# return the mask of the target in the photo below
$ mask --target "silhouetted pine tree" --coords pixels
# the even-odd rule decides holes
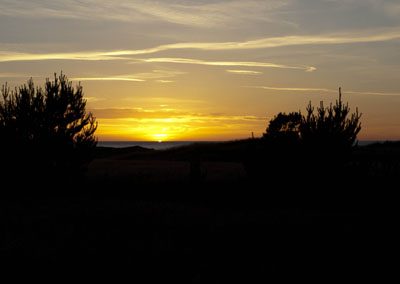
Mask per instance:
[[[307,115],[302,120],[300,127],[300,135],[303,143],[310,146],[338,151],[348,151],[355,145],[357,136],[361,128],[361,124],[360,119],[362,115],[358,113],[358,109],[357,107],[355,113],[350,113],[350,109],[347,102],[345,105],[342,101],[341,87],[339,90],[339,98],[334,105],[330,104],[329,108],[324,106],[322,101],[314,114],[314,108],[310,102],[307,108]]]
[[[21,179],[28,177],[34,181],[53,181],[60,178],[62,182],[74,180],[90,159],[92,151],[96,145],[97,141],[94,135],[98,124],[91,113],[85,113],[86,101],[83,97],[83,86],[77,85],[75,89],[65,75],[55,76],[54,81],[46,80],[44,88],[35,88],[32,78],[25,84],[17,88],[13,91],[6,85],[2,87],[2,100],[0,100],[0,150],[2,154],[2,173],[21,177]]]

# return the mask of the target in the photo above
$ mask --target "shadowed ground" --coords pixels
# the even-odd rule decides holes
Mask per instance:
[[[325,183],[322,191],[317,176],[307,189],[307,182],[281,178],[262,183],[248,177],[243,165],[231,157],[226,159],[222,151],[219,158],[207,149],[207,155],[193,157],[194,150],[182,149],[162,152],[151,151],[99,149],[98,157],[89,166],[86,181],[73,188],[60,185],[51,189],[54,194],[26,198],[16,197],[0,200],[1,226],[5,229],[1,237],[2,260],[17,265],[84,266],[98,269],[106,267],[128,268],[136,277],[143,277],[143,283],[171,280],[184,283],[216,283],[260,281],[264,282],[275,277],[282,279],[304,275],[308,278],[322,275],[326,279],[350,274],[360,279],[367,275],[378,274],[387,269],[384,254],[390,245],[390,236],[387,231],[388,215],[383,214],[386,204],[382,192],[389,186],[380,179],[341,181],[342,188],[337,187],[337,182]]]

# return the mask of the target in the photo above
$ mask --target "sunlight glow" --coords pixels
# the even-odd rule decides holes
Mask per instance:
[[[164,133],[155,133],[157,134],[152,134],[152,135],[156,141],[161,142],[165,141],[167,139],[168,135]]]
[[[181,111],[167,112],[163,110],[149,109],[143,109],[139,112],[135,111],[129,112],[126,108],[124,113],[120,113],[117,109],[109,109],[108,112],[92,110],[99,122],[97,134],[100,140],[114,140],[151,141],[179,141],[202,140],[226,140],[240,138],[247,138],[251,132],[259,133],[259,136],[264,131],[265,117],[210,114],[189,113]]]

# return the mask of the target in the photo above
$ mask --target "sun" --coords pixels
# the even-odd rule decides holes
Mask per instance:
[[[163,133],[157,133],[152,135],[155,141],[158,141],[160,143],[166,140],[168,136],[167,134]]]

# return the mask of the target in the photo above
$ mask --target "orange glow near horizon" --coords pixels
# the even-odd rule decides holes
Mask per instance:
[[[182,105],[181,103],[158,104],[158,101],[151,106],[144,106],[133,108],[88,108],[98,120],[98,128],[96,135],[100,141],[122,140],[133,141],[205,141],[232,140],[250,137],[252,132],[261,134],[265,129],[266,118],[249,115],[236,115],[212,112],[204,110],[204,112],[195,111],[196,107]],[[163,100],[168,102],[168,98]]]
[[[261,135],[265,122],[257,121],[259,125],[251,125],[247,126],[241,123],[229,125],[222,123],[220,118],[213,122],[211,118],[192,118],[181,119],[170,118],[162,119],[98,119],[99,124],[96,135],[100,141],[115,141],[119,140],[134,141],[156,141],[160,142],[171,141],[206,141],[231,140],[250,137],[252,131]],[[184,123],[179,121],[190,121]]]
[[[133,109],[97,109],[92,110],[98,121],[98,128],[96,135],[100,141],[153,141],[157,142],[174,141],[221,141],[250,138],[253,131],[255,137],[261,137],[265,130],[270,119],[280,111],[278,109],[267,117],[262,117],[241,115],[205,114],[169,108],[165,104],[158,107],[150,109],[141,108]],[[388,125],[386,130],[372,125],[368,125],[370,117],[364,114],[362,122],[364,126],[358,137],[359,140],[393,140],[400,139],[400,136],[394,136],[396,126]]]

